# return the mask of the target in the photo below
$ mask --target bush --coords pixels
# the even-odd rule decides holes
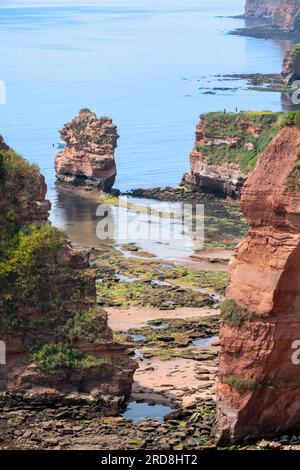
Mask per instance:
[[[284,124],[288,126],[295,126],[300,127],[300,111],[293,111],[286,114]]]
[[[243,392],[241,391],[253,390],[257,388],[258,384],[255,379],[246,379],[242,377],[235,375],[229,375],[231,376],[223,377],[222,382],[226,384],[237,390]]]
[[[12,150],[4,150],[0,152],[0,197],[6,198],[14,205],[20,205],[24,203],[29,203],[40,190],[41,177],[39,169],[36,165],[30,164]]]
[[[75,339],[84,339],[92,343],[99,339],[103,336],[103,331],[106,329],[107,325],[106,313],[98,307],[89,309],[85,312],[76,314],[76,316],[69,320],[61,332],[62,337],[64,337],[71,341]]]
[[[65,237],[62,232],[48,224],[34,224],[20,230],[9,243],[2,240],[1,246],[2,250],[0,264],[0,289],[1,295],[0,304],[9,311],[14,311],[16,305],[20,307],[23,305],[33,305],[37,306],[41,298],[48,300],[47,295],[48,295],[52,284],[57,282],[57,269],[64,269],[57,266],[56,259],[58,252],[65,243]]]
[[[248,310],[244,308],[237,305],[236,301],[232,299],[225,299],[221,304],[221,309],[222,317],[223,321],[224,321],[232,326],[240,326],[243,322],[248,314]]]
[[[88,108],[82,108],[79,113],[80,114],[88,114],[95,115],[95,113],[94,113]]]
[[[108,358],[94,358],[75,348],[61,343],[51,343],[43,345],[38,351],[31,354],[30,361],[34,363],[41,369],[46,372],[53,373],[61,369],[84,369],[94,367],[98,367],[105,364],[110,364],[112,361]]]

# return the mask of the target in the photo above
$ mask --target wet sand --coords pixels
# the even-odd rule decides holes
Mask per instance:
[[[169,311],[143,307],[130,307],[126,308],[120,307],[106,307],[105,309],[108,314],[108,324],[113,331],[127,331],[132,328],[140,328],[145,323],[149,321],[162,319],[164,320],[180,318],[182,319],[193,318],[200,318],[218,315],[219,314],[219,310],[211,308],[200,308],[190,307],[178,308],[175,310],[169,310]]]
[[[133,400],[141,400],[152,403],[169,404],[173,406],[184,405],[189,405],[201,399],[214,398],[214,390],[218,364],[217,355],[213,358],[206,361],[199,361],[192,359],[178,358],[165,361],[155,357],[151,358],[138,358],[139,367],[135,374],[132,396]],[[109,325],[113,331],[127,331],[132,328],[141,328],[146,321],[161,319],[165,321],[176,318],[186,319],[191,318],[203,318],[219,314],[219,310],[206,308],[180,308],[170,311],[139,307],[132,307],[128,308],[107,308]],[[185,349],[188,351],[199,350],[216,353],[219,349],[219,342],[215,340],[204,347],[191,347]]]

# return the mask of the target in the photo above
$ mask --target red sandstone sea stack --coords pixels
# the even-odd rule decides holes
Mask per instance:
[[[76,118],[69,123],[65,125],[61,131],[61,137],[67,144],[63,151],[57,154],[55,161],[56,174],[59,181],[65,184],[90,187],[105,191],[109,191],[113,186],[117,172],[114,154],[117,144],[118,136],[116,127],[110,118],[104,117],[98,117],[93,113],[87,109],[83,109]]]
[[[261,156],[255,169],[249,177],[242,195],[242,210],[250,226],[247,238],[240,244],[231,268],[227,299],[223,305],[223,316],[220,336],[221,340],[221,351],[218,390],[218,423],[217,436],[223,442],[235,442],[264,435],[300,431],[300,367],[292,360],[294,342],[300,339],[300,285],[299,281],[300,249],[300,133],[298,126],[284,127]]]

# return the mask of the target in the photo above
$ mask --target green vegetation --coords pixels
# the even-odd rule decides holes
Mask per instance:
[[[90,281],[85,272],[73,269],[60,255],[67,245],[65,234],[47,223],[37,223],[21,226],[20,214],[24,213],[32,202],[43,197],[43,180],[37,167],[28,163],[11,150],[2,150],[0,154],[0,200],[1,204],[0,229],[0,335],[22,336],[25,351],[31,351],[30,359],[45,371],[52,372],[60,368],[83,368],[99,366],[108,362],[104,359],[90,357],[73,347],[74,339],[81,338],[90,341],[100,341],[106,326],[106,317],[100,309],[87,309],[70,320],[70,311],[77,307],[79,312],[86,309],[85,302],[90,289]]]
[[[240,326],[245,320],[245,319],[249,317],[249,312],[245,308],[238,306],[235,300],[233,299],[225,299],[221,304],[221,308],[222,318],[225,322],[232,326]]]
[[[126,333],[116,333],[114,337],[116,341],[131,347],[137,347],[144,355],[144,357],[158,357],[162,360],[167,360],[177,357],[210,359],[214,357],[213,352],[199,349],[186,349],[192,345],[193,340],[201,338],[210,338],[218,335],[220,323],[219,316],[211,316],[211,317],[178,319],[176,318],[166,320],[162,319],[148,322],[143,326],[139,328],[132,328]],[[139,335],[143,338],[139,340]]]
[[[11,242],[8,250],[7,242],[1,243],[0,278],[0,285],[1,293],[0,306],[4,307],[6,311],[14,312],[16,305],[20,307],[27,305],[36,306],[42,308],[45,302],[48,306],[50,301],[58,303],[62,300],[51,298],[51,293],[52,284],[57,282],[58,272],[59,269],[56,262],[56,257],[59,250],[65,243],[65,239],[64,234],[57,229],[47,224],[34,224],[20,229]]]
[[[7,199],[11,204],[16,205],[27,204],[32,201],[33,196],[39,193],[41,182],[41,176],[38,168],[36,165],[30,164],[12,150],[4,150],[0,152],[0,198]]]
[[[227,384],[233,388],[241,392],[251,390],[255,390],[253,389],[257,388],[258,384],[255,379],[246,379],[242,377],[235,375],[229,375],[231,376],[223,377],[223,380],[222,378],[223,383]]]
[[[88,114],[96,116],[97,115],[88,108],[82,108],[79,113],[80,114]]]
[[[116,280],[104,281],[99,285],[98,300],[101,305],[110,306],[145,306],[170,310],[180,306],[185,307],[201,307],[212,303],[211,299],[206,295],[195,291],[191,289],[183,289],[179,287],[171,285],[161,285],[146,283],[142,281],[124,282],[120,282]]]
[[[284,124],[288,126],[295,126],[300,127],[300,112],[299,110],[297,111],[292,111],[286,114],[284,120]]]
[[[298,43],[296,44],[294,44],[291,50],[291,54],[294,60],[298,63],[300,63],[300,44]],[[299,17],[298,15],[297,19],[299,23],[299,27],[300,25]]]
[[[30,361],[36,364],[42,370],[46,372],[53,373],[61,369],[74,369],[78,368],[83,369],[100,366],[112,363],[108,358],[94,358],[73,347],[60,343],[48,343],[50,344],[45,344],[38,350],[31,354]]]
[[[98,307],[89,309],[83,313],[79,313],[68,321],[60,333],[60,335],[68,340],[72,341],[76,339],[84,339],[89,342],[93,343],[101,338],[103,334],[107,327],[107,322],[106,313]]]
[[[205,120],[205,134],[207,138],[220,139],[233,139],[232,142],[222,144],[201,146],[199,149],[204,156],[207,157],[211,164],[220,164],[225,162],[232,163],[239,165],[242,171],[247,173],[255,167],[257,157],[266,147],[276,135],[282,126],[282,119],[283,113],[276,113],[269,111],[262,111],[260,112],[241,112],[237,114],[216,112],[207,114],[202,116]]]

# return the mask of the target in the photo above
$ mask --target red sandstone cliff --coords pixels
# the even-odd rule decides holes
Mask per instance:
[[[246,0],[245,13],[246,16],[268,16],[272,18],[272,26],[277,27],[290,30],[299,29],[299,24],[300,0]]]
[[[221,328],[221,352],[218,391],[218,436],[223,442],[236,441],[263,435],[300,431],[300,407],[299,366],[292,362],[293,342],[300,339],[300,293],[299,274],[300,250],[300,133],[299,127],[285,127],[271,143],[261,157],[255,169],[249,177],[242,195],[242,210],[250,225],[249,234],[239,247],[231,268],[227,299],[223,305],[223,320]]]
[[[13,408],[25,406],[31,408],[68,406],[67,415],[96,413],[113,415],[120,411],[130,396],[136,363],[131,360],[125,348],[115,343],[107,323],[106,313],[97,306],[96,298],[95,270],[90,268],[88,252],[74,250],[63,234],[46,222],[50,205],[45,199],[46,189],[45,182],[37,167],[30,165],[6,146],[0,137],[0,340],[6,344],[6,365],[0,365],[0,405]]]
[[[63,127],[61,131],[61,136],[67,145],[65,149],[56,155],[55,162],[56,173],[58,180],[64,183],[76,185],[83,185],[97,188],[108,192],[112,187],[114,183],[117,171],[114,156],[118,138],[117,129],[110,118],[102,117],[99,118],[93,113],[88,110],[82,110],[77,117]]]
[[[288,84],[292,84],[296,80],[300,79],[300,44],[295,44],[290,50],[286,52],[283,63],[282,71],[281,75],[284,82]]]
[[[203,153],[203,148],[211,147],[220,148],[220,154],[222,148],[227,147],[227,148],[234,147],[238,144],[239,139],[230,137],[220,137],[216,126],[214,129],[213,134],[207,131],[205,117],[202,117],[196,128],[196,136],[195,147],[190,156],[190,173],[184,176],[184,183],[186,188],[192,190],[198,190],[205,193],[211,193],[223,196],[239,197],[241,187],[243,186],[246,176],[241,171],[238,165],[224,161],[219,164],[213,164]]]
[[[266,141],[270,139],[275,128],[278,117],[277,113],[265,112],[257,113],[253,112],[227,113],[218,112],[206,114],[202,116],[196,128],[196,138],[194,148],[190,155],[190,172],[184,175],[183,182],[186,189],[190,191],[197,191],[236,198],[240,197],[240,192],[250,171],[255,163],[257,155]]]

